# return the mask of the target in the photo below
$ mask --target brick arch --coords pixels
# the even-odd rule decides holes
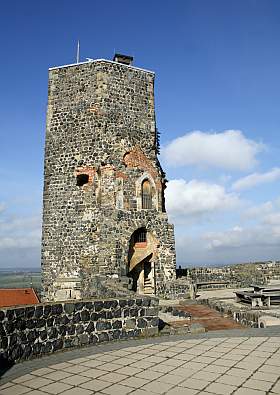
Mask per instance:
[[[155,167],[153,162],[148,158],[147,157],[141,149],[141,148],[137,146],[126,152],[123,156],[123,162],[126,167],[131,168],[138,168],[150,174],[155,181],[155,182],[158,187],[162,187],[161,186],[160,176],[157,168]]]

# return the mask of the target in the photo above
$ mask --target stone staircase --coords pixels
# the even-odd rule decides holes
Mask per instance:
[[[145,279],[144,280],[144,294],[147,295],[153,295],[154,293],[154,292],[151,279],[147,278]]]

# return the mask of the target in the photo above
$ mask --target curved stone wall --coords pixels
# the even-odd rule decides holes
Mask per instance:
[[[60,303],[46,303],[30,306],[7,308],[0,310],[0,361],[9,363],[32,358],[51,353],[64,349],[83,346],[108,341],[135,337],[156,335],[158,331],[158,299],[143,297],[130,298],[72,301]]]

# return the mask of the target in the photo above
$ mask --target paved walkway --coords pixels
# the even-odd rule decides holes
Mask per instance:
[[[36,395],[56,394],[71,395],[110,394],[115,395],[122,394],[141,395],[154,394],[185,395],[192,394],[251,395],[280,394],[280,329],[275,327],[274,330],[242,330],[215,332],[194,336],[160,338],[113,343],[66,352],[16,365],[5,374],[0,383],[0,395],[17,395],[21,394]]]

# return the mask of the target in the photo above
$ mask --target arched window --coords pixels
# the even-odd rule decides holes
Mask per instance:
[[[142,200],[142,209],[151,209],[152,207],[152,188],[150,183],[147,179],[142,182],[141,194]]]

